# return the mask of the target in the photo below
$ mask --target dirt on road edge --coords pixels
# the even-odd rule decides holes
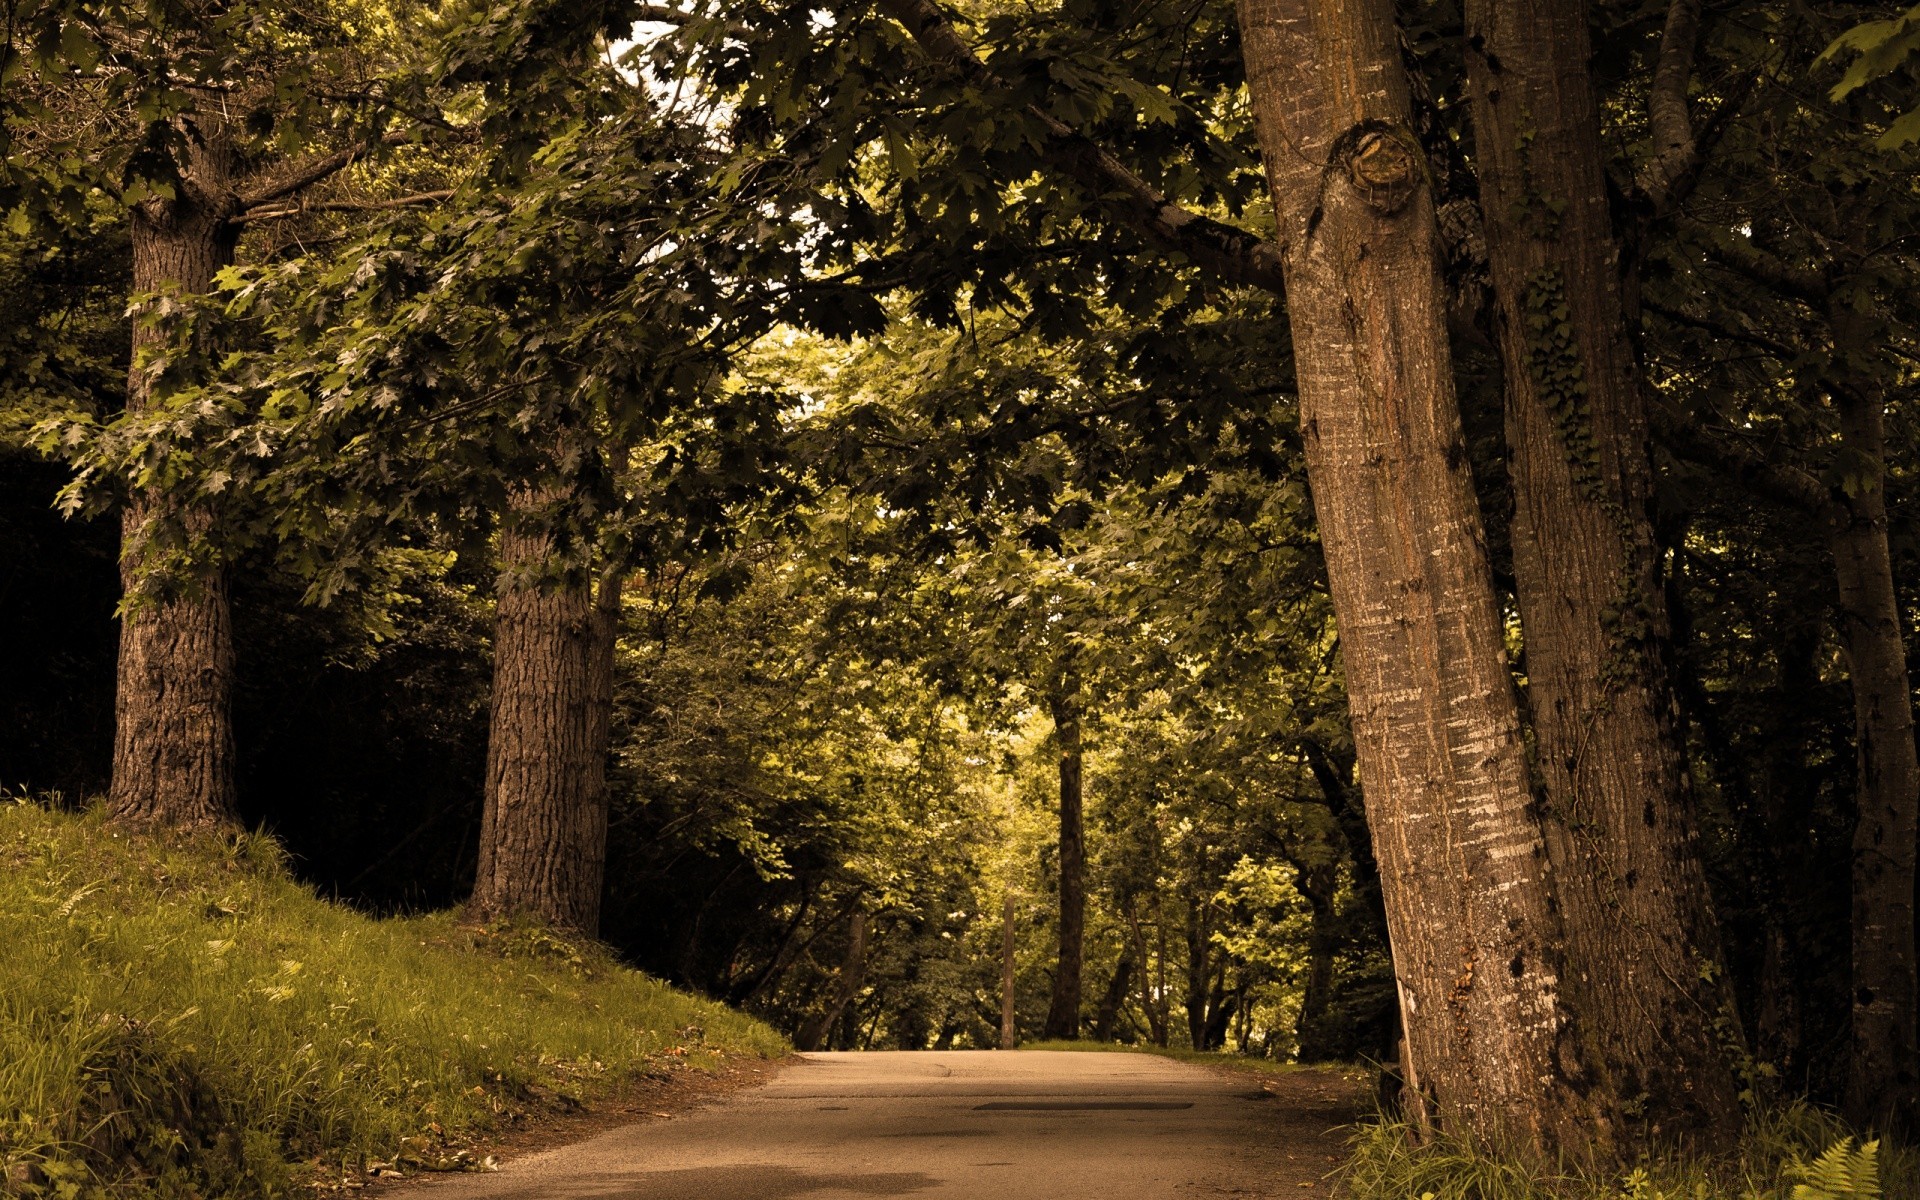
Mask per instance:
[[[728,1057],[708,1064],[669,1060],[658,1073],[632,1078],[582,1104],[570,1108],[550,1106],[517,1110],[502,1127],[462,1143],[463,1159],[476,1165],[438,1169],[408,1164],[375,1164],[365,1177],[315,1189],[323,1193],[371,1196],[497,1166],[591,1139],[609,1130],[656,1120],[667,1120],[717,1103],[737,1092],[761,1085],[800,1059],[796,1054],[780,1058]]]

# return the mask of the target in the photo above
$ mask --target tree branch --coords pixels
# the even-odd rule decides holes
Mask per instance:
[[[1026,105],[1026,113],[1041,124],[1063,152],[1063,165],[1077,180],[1103,194],[1123,196],[1138,228],[1157,242],[1186,254],[1192,261],[1230,283],[1256,286],[1278,295],[1284,292],[1279,248],[1269,241],[1175,204],[1098,144],[1037,106]],[[1005,91],[1009,87],[976,56],[934,0],[879,0],[879,7],[900,23],[932,60],[980,86]]]
[[[292,164],[283,172],[257,189],[241,197],[240,210],[242,214],[269,203],[284,199],[318,183],[345,169],[375,146],[396,146],[409,143],[417,139],[414,131],[391,131],[372,144],[362,143],[325,155]]]
[[[1825,275],[1819,271],[1795,266],[1742,238],[1727,238],[1703,223],[1689,220],[1685,223],[1702,237],[1708,257],[1723,268],[1808,305],[1824,315],[1831,288]]]
[[[1642,301],[1642,308],[1675,323],[1710,333],[1722,338],[1747,344],[1789,361],[1798,358],[1804,351],[1787,343],[1757,332],[1740,328],[1719,320],[1668,307],[1653,301]]]
[[[305,213],[330,211],[353,212],[385,210],[437,203],[454,195],[451,189],[409,194],[380,200],[311,202],[278,209],[254,209],[243,211],[234,223],[246,223],[297,216]]]
[[[1699,169],[1699,158],[1688,102],[1702,9],[1702,0],[1670,0],[1649,94],[1649,111],[1653,140],[1653,157],[1641,171],[1640,184],[1656,211],[1666,211],[1679,182]]]
[[[1829,489],[1810,473],[1794,466],[1778,463],[1734,437],[1714,437],[1673,406],[1657,400],[1649,404],[1649,414],[1660,441],[1679,458],[1726,473],[1751,492],[1812,517],[1825,517],[1834,502]]]

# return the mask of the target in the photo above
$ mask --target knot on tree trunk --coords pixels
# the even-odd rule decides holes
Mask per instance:
[[[1386,120],[1367,120],[1354,125],[1333,142],[1328,167],[1343,169],[1361,199],[1379,214],[1390,216],[1402,210],[1425,180],[1421,148],[1410,131]]]

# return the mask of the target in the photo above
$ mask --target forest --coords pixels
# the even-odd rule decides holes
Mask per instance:
[[[956,1049],[1078,1040],[1368,1068],[1405,1137],[1614,1169],[1662,1153],[1732,1154],[1762,1115],[1804,1105],[1888,1153],[1920,1136],[1915,918],[1920,782],[1909,649],[1920,613],[1920,8],[1819,0],[751,0],[6,0],[0,86],[0,784],[18,804],[91,817],[86,838],[269,838],[300,886],[367,916],[542,931],[771,1025],[800,1049]]]

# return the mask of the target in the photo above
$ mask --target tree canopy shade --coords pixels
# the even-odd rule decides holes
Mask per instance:
[[[30,582],[88,597],[67,612],[0,595],[74,661],[31,658],[13,755],[26,783],[105,795],[127,825],[272,824],[321,883],[372,907],[462,904],[470,923],[533,919],[602,938],[639,965],[775,1019],[808,1047],[998,1045],[1005,1002],[1018,1035],[1381,1061],[1411,1129],[1607,1170],[1664,1146],[1732,1147],[1753,1107],[1810,1094],[1893,1139],[1920,1129],[1913,901],[1920,787],[1907,644],[1915,618],[1911,405],[1917,376],[1913,15],[1746,0],[1720,7],[1296,0],[1189,5],[860,3],[140,6],[53,1],[21,7],[5,61],[8,231],[0,241],[9,485],[0,526],[60,551]],[[110,514],[121,520],[119,663],[101,662],[99,559]],[[309,769],[333,738],[376,747],[377,770]],[[114,753],[82,735],[114,711]],[[272,694],[276,672],[313,680],[310,693]]]

